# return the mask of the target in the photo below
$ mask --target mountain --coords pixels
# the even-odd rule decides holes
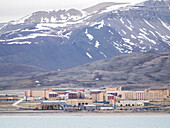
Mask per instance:
[[[39,74],[47,71],[48,70],[40,69],[42,68],[27,65],[11,64],[0,63],[0,77],[19,77],[32,76],[36,74]]]
[[[104,9],[108,7],[116,5],[121,5],[126,4],[128,3],[121,3],[107,2],[103,2],[105,3],[100,3],[91,7],[84,9],[82,10],[88,13],[94,12],[100,10]]]
[[[158,52],[170,52],[170,0],[151,0],[136,4],[122,3],[102,3],[92,7],[83,10],[73,9],[65,9],[49,11],[38,11],[16,21],[12,21],[0,27],[0,63],[8,63],[30,65],[42,68],[48,70],[60,70],[72,68],[81,65],[95,61],[134,52],[145,52],[149,51]]]
[[[106,87],[104,86],[111,87],[118,86],[122,85],[123,88],[128,90],[129,89],[136,90],[134,89],[142,90],[145,88],[170,88],[170,53],[161,53],[147,52],[145,53],[132,53],[111,58],[94,62],[70,69],[54,72],[43,73],[29,77],[21,78],[22,77],[10,78],[8,77],[4,79],[0,78],[0,88],[3,89],[29,88],[44,87],[68,87],[95,88]]]

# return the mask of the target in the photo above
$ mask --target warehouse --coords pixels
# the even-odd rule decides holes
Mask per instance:
[[[116,103],[116,106],[119,107],[131,107],[144,106],[146,102],[147,103],[150,101],[120,101]]]
[[[92,103],[93,103],[91,99],[67,99],[67,102],[66,100],[67,105],[74,106],[74,107],[78,107],[84,105],[92,105]]]
[[[96,108],[96,105],[84,105],[80,108],[83,110],[89,111],[93,111],[96,110],[97,106]]]
[[[64,110],[66,103],[66,101],[43,101],[42,100],[41,105],[42,110]]]
[[[18,100],[18,96],[16,95],[11,95],[1,94],[0,97],[0,101],[14,101]]]

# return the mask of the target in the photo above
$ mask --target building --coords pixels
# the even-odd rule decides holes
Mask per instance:
[[[92,105],[93,101],[90,99],[67,99],[66,102],[66,104],[71,106],[72,107],[79,107],[85,105]]]
[[[122,91],[121,94],[122,92],[121,97],[122,95],[121,99],[124,100],[145,100],[144,91]]]
[[[145,103],[150,101],[120,101],[116,103],[116,106],[119,107],[133,107],[144,106]]]
[[[103,102],[105,98],[104,95],[104,93],[100,90],[93,90],[90,92],[92,99],[92,101],[95,102]]]
[[[64,110],[66,103],[66,101],[42,101],[41,104],[41,109],[44,110]]]
[[[80,108],[83,110],[89,111],[93,111],[96,110],[97,106],[96,108],[96,105],[84,105]]]
[[[65,95],[69,89],[63,88],[48,88],[49,92],[54,92],[60,95]]]
[[[105,95],[106,95],[106,100],[113,100],[115,98],[113,97],[121,98],[122,96],[121,91],[107,91]]]
[[[85,92],[85,90],[83,89],[78,89],[64,88],[49,88],[47,89],[51,92],[55,92],[59,94],[60,95],[64,95],[68,93],[69,92]]]
[[[84,99],[85,97],[85,96],[84,92],[68,92],[65,97],[67,99]]]
[[[11,95],[1,94],[0,97],[0,101],[14,101],[18,100],[18,96],[16,95]]]
[[[151,88],[147,89],[146,88],[145,92],[154,92],[163,93],[163,97],[166,98],[169,96],[169,90],[167,89],[149,89]]]
[[[57,98],[55,97],[59,96],[59,94],[55,92],[49,92],[49,98]]]
[[[31,90],[25,91],[25,100],[36,100],[45,99],[49,99],[49,90],[43,89],[41,90]]]
[[[99,103],[104,102],[108,102],[106,101],[110,102],[109,101],[114,99],[114,96],[119,97],[121,97],[121,93],[120,92],[122,91],[122,87],[121,86],[119,87],[111,88],[107,88],[100,90],[93,90],[89,93],[93,96],[92,97],[93,102],[101,102]]]
[[[121,96],[121,100],[143,100],[156,101],[160,101],[164,100],[164,96],[163,92],[160,92],[148,90],[147,89],[143,91],[122,91],[121,94],[122,92]]]

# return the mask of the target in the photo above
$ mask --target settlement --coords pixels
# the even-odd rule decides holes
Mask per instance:
[[[160,109],[157,107],[150,107],[149,104],[156,101],[157,102],[166,100],[169,96],[169,90],[167,89],[146,89],[142,91],[128,91],[122,90],[122,89],[121,85],[120,87],[108,88],[97,89],[93,90],[87,89],[82,89],[60,88],[52,88],[37,90],[29,90],[25,91],[25,95],[24,99],[26,104],[27,102],[31,103],[40,102],[40,105],[34,109],[49,110],[53,110],[74,111],[93,111],[124,110],[141,110],[156,109]]]

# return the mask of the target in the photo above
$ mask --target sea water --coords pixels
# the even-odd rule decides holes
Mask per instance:
[[[114,116],[60,116],[43,116],[45,117],[37,116],[24,116],[26,117],[20,116],[10,116],[0,117],[0,128],[170,128],[170,115],[157,115],[151,116],[153,115],[147,116],[143,116],[145,115],[140,116],[136,115],[130,116],[127,115],[123,116],[116,116],[112,115]]]

